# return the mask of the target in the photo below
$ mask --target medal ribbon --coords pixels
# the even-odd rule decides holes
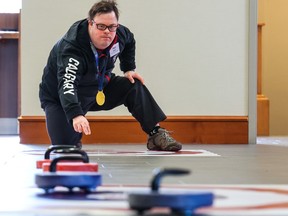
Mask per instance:
[[[97,72],[96,74],[96,78],[98,81],[98,91],[103,91],[103,86],[104,80],[106,69],[106,65],[105,63],[104,68],[102,73],[100,72],[99,63],[99,57],[98,53],[96,49],[92,43],[93,42],[90,42],[91,48],[94,54],[95,58],[96,68]]]
[[[92,43],[93,42],[90,42],[91,48],[93,52],[95,57],[96,69],[97,70],[96,74],[96,78],[98,82],[98,91],[96,95],[96,101],[99,106],[102,106],[105,102],[105,94],[103,92],[103,88],[104,78],[106,70],[106,63],[104,63],[104,66],[102,74],[100,71],[99,62],[99,58],[98,53],[96,49]]]

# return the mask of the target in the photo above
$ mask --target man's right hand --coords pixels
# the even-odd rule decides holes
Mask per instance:
[[[83,116],[81,115],[78,116],[73,118],[73,127],[76,132],[80,133],[84,133],[86,135],[90,135],[91,133],[91,132],[88,120]]]

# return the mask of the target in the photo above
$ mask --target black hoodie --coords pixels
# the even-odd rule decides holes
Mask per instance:
[[[90,45],[90,38],[88,32],[88,22],[86,18],[73,24],[65,35],[56,43],[51,51],[42,77],[42,81],[39,86],[40,88],[39,95],[41,103],[41,106],[44,110],[47,103],[56,103],[61,104],[65,112],[68,121],[71,121],[76,116],[85,114],[81,105],[86,104],[89,99],[90,101],[92,96],[94,99],[98,89],[97,72],[96,68],[95,57]],[[99,57],[99,69],[101,73],[105,72],[104,87],[109,82],[110,78],[115,75],[112,72],[116,60],[119,56],[120,64],[120,69],[124,72],[136,69],[135,60],[135,42],[133,34],[127,28],[120,24],[116,33],[116,37],[109,47],[104,50],[105,55]],[[114,55],[109,52],[118,42],[120,52]]]

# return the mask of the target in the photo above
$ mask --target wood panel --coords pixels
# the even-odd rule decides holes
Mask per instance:
[[[0,13],[0,31],[0,39],[0,94],[0,118],[18,118],[18,53],[18,44],[19,32],[17,32],[19,23],[19,14],[12,13]],[[12,30],[14,31],[7,31]]]
[[[260,136],[268,136],[269,134],[269,100],[266,96],[262,95],[257,95],[257,135]]]
[[[18,59],[18,40],[5,40],[1,39],[0,42],[0,99],[0,118],[17,118],[18,116]]]
[[[173,137],[184,144],[248,144],[248,118],[245,116],[241,117],[235,116],[170,116],[160,125],[170,131],[173,131]],[[91,136],[84,136],[82,140],[83,144],[108,143],[112,144],[119,143],[146,143],[147,135],[142,131],[138,122],[133,117],[125,116],[88,116],[92,132]],[[46,130],[45,121],[45,116],[19,116],[20,143],[25,144],[50,144]]]
[[[265,96],[262,93],[262,28],[266,25],[263,23],[259,23],[258,26],[258,62],[257,68],[258,66],[257,73],[257,136],[269,136],[270,131],[269,128],[269,99]]]
[[[258,47],[257,52],[258,57],[257,66],[257,94],[261,95],[262,93],[262,29],[265,24],[263,23],[259,23],[258,26],[257,44]]]
[[[19,13],[0,13],[0,30],[8,30],[17,31],[19,26]]]

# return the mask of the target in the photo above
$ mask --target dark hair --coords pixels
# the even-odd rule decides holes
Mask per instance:
[[[119,17],[119,12],[117,6],[117,4],[115,0],[102,0],[99,2],[94,4],[89,11],[88,15],[88,19],[91,20],[95,17],[96,14],[103,14],[113,12],[114,12],[118,21]]]

